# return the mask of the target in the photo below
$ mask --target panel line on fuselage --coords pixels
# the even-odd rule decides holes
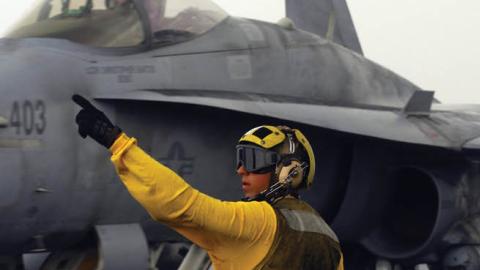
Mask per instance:
[[[43,146],[44,145],[43,140],[37,139],[13,139],[4,138],[0,139],[0,148],[23,148],[21,149],[30,148],[38,148]]]

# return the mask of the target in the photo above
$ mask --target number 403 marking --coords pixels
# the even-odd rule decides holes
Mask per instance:
[[[10,117],[10,126],[16,128],[16,134],[21,134],[22,132],[27,135],[30,135],[34,133],[39,134],[43,134],[46,128],[46,107],[44,101],[40,100],[34,101],[26,100],[28,101],[20,102],[16,101],[13,103],[12,110]]]

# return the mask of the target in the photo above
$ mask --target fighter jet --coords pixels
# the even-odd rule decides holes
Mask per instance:
[[[0,43],[0,241],[0,269],[184,269],[207,269],[209,260],[194,261],[202,252],[165,226],[153,221],[128,193],[116,176],[107,151],[92,141],[84,141],[76,133],[74,118],[79,109],[71,100],[73,93],[87,97],[156,159],[170,167],[200,191],[224,200],[238,200],[241,196],[240,182],[235,173],[235,144],[244,131],[261,124],[286,125],[301,129],[311,141],[317,158],[317,173],[313,189],[300,195],[318,210],[338,234],[345,254],[346,269],[479,269],[480,253],[480,171],[480,106],[446,106],[434,98],[433,91],[425,91],[407,80],[364,57],[345,0],[287,0],[287,17],[276,24],[230,16],[209,0],[38,0],[28,15],[16,25]]]

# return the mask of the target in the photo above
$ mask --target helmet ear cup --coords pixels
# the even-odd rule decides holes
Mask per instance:
[[[295,159],[288,159],[288,160],[281,162],[276,171],[278,178],[278,182],[282,183],[286,182],[287,179],[289,175],[291,176],[292,180],[292,182],[291,187],[295,189],[299,187],[302,183],[303,175],[303,169],[302,169],[300,161]]]

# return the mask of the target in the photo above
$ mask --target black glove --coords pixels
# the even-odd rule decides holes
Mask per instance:
[[[122,130],[118,127],[113,125],[103,112],[94,107],[90,102],[83,97],[76,94],[72,96],[72,100],[83,109],[77,114],[76,118],[76,122],[78,125],[78,131],[81,137],[85,138],[89,136],[100,144],[109,149],[122,132]]]

